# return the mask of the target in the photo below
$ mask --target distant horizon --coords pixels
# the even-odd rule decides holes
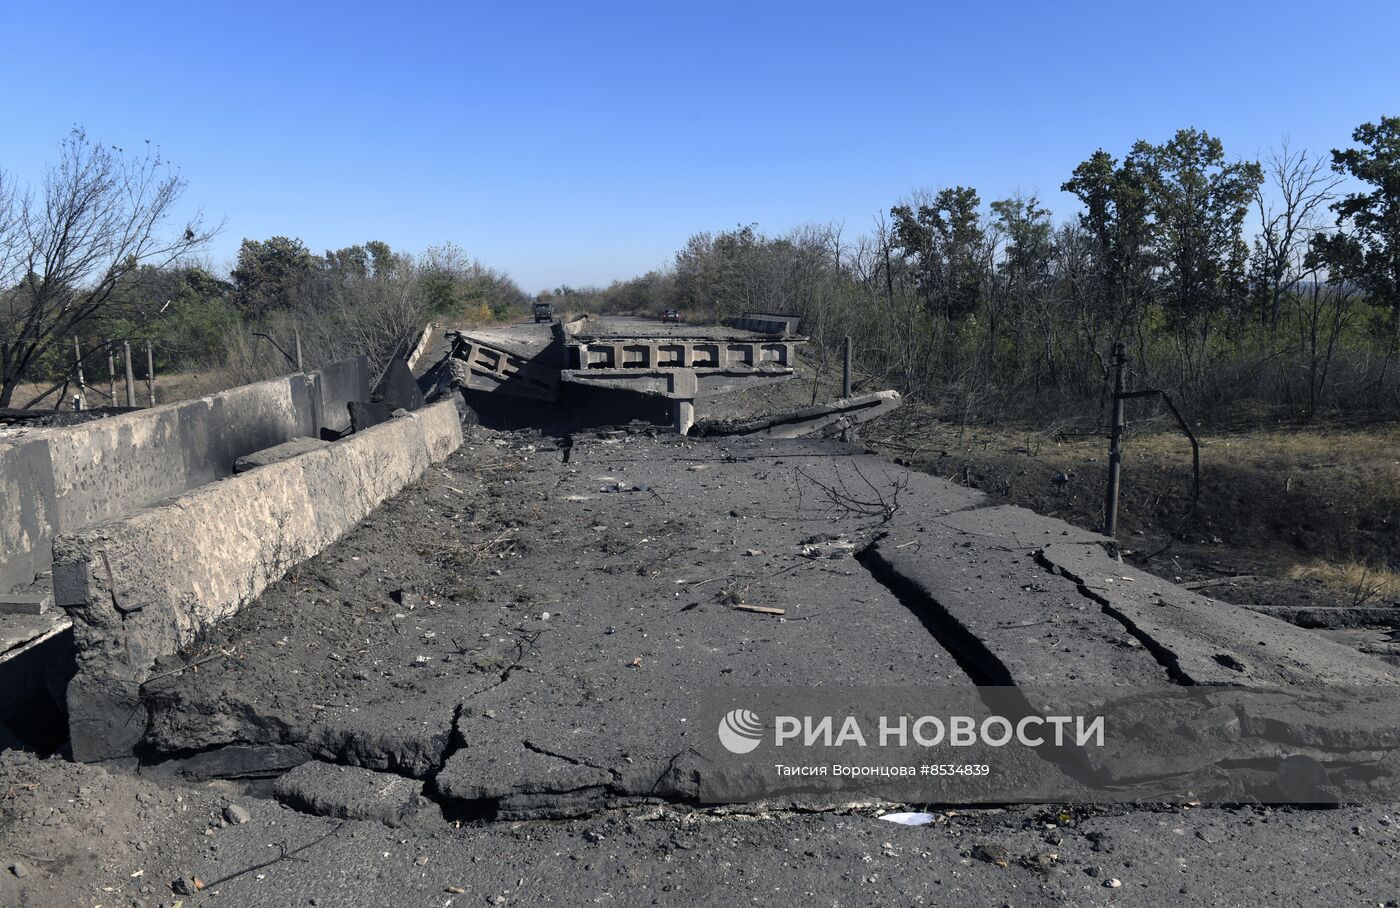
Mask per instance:
[[[1379,2],[1346,4],[1321,15],[1305,4],[1178,4],[1169,11],[1087,2],[1048,7],[801,4],[721,5],[693,11],[641,5],[436,8],[410,4],[391,11],[356,3],[317,8],[253,3],[227,9],[145,2],[117,15],[97,3],[48,4],[18,0],[0,14],[9,34],[64,33],[68,57],[57,66],[51,45],[18,43],[0,61],[0,77],[13,89],[0,150],[0,169],[21,184],[37,185],[68,129],[82,125],[95,140],[132,149],[155,145],[189,182],[181,214],[199,209],[227,226],[206,250],[207,263],[225,274],[244,238],[298,237],[316,254],[375,239],[412,254],[448,241],[533,293],[561,286],[601,286],[668,266],[690,235],[752,225],[773,236],[806,224],[840,223],[851,237],[871,231],[877,216],[920,187],[972,186],[984,202],[1034,192],[1062,223],[1080,208],[1059,186],[1099,147],[1121,159],[1137,139],[1163,143],[1179,128],[1197,127],[1221,139],[1230,158],[1255,158],[1283,140],[1319,156],[1350,144],[1354,127],[1399,112],[1400,76],[1391,45],[1400,28],[1400,7]],[[1319,71],[1310,60],[1347,60]]]

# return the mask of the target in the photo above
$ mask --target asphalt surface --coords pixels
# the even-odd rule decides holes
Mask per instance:
[[[1400,896],[1391,809],[1068,805],[934,808],[930,825],[907,827],[878,819],[882,810],[911,808],[854,797],[787,797],[760,804],[710,805],[697,795],[712,729],[694,727],[695,704],[710,687],[934,686],[962,692],[978,684],[1170,685],[1218,677],[1260,683],[1350,680],[1385,688],[1400,681],[1392,666],[1290,625],[1204,599],[1116,563],[1096,536],[1016,508],[989,508],[980,493],[900,468],[841,442],[698,440],[611,431],[558,440],[476,429],[462,450],[176,660],[143,692],[152,710],[139,773],[7,755],[0,760],[0,904],[224,905],[719,904],[1383,904]],[[1000,770],[1014,777],[1037,757],[1007,754]]]

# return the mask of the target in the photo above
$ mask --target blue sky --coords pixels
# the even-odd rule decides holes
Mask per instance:
[[[614,4],[610,3],[76,3],[2,0],[0,170],[36,182],[59,140],[76,123],[106,142],[134,149],[150,139],[189,181],[186,201],[227,224],[209,251],[215,265],[230,263],[242,237],[299,236],[316,252],[377,238],[410,252],[447,240],[516,277],[526,289],[608,282],[664,265],[692,233],[750,223],[777,234],[804,222],[842,222],[849,235],[868,230],[874,215],[914,188],[972,184],[986,200],[1037,191],[1061,219],[1075,212],[1074,200],[1057,190],[1076,164],[1100,146],[1121,155],[1136,138],[1163,141],[1178,127],[1197,126],[1220,137],[1231,155],[1254,156],[1288,134],[1294,145],[1321,152],[1346,143],[1356,124],[1400,111],[1400,3],[1086,3],[1074,2]]]

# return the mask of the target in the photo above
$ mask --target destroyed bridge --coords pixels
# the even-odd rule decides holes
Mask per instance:
[[[1114,540],[870,454],[858,443],[861,425],[900,404],[888,390],[804,406],[802,338],[791,317],[753,314],[719,327],[609,317],[424,334],[372,386],[364,359],[72,426],[14,431],[0,438],[1,746],[1,904],[301,905],[562,903],[1119,904],[1210,893],[1227,901],[1305,902],[1336,886],[1354,903],[1392,899],[1399,667],[1286,618],[1219,601],[1122,563]],[[893,765],[831,780],[768,740],[781,716],[866,710],[889,717],[999,713],[1011,727],[1056,715],[1108,716],[1104,742],[1002,748],[984,725],[980,744],[934,763],[954,767],[902,783]],[[1257,812],[1258,804],[1327,804],[1330,809]],[[797,392],[762,413],[755,402],[784,388]],[[822,765],[861,762],[815,748]]]

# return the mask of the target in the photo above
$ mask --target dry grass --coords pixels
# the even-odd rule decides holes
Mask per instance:
[[[1125,442],[1119,517],[1120,537],[1168,535],[1186,542],[1271,553],[1293,564],[1323,561],[1338,565],[1356,563],[1376,569],[1400,570],[1400,424],[1275,426],[1244,430],[1197,429],[1201,444],[1202,494],[1192,507],[1189,442],[1162,423],[1143,421],[1132,427]],[[1090,528],[1102,525],[1107,468],[1107,439],[1097,436],[1054,437],[1053,432],[1021,426],[960,426],[941,423],[915,405],[903,408],[864,433],[874,447],[905,458],[932,472],[988,491],[995,496]]]
[[[178,402],[202,397],[243,383],[232,370],[211,369],[202,371],[163,375],[157,374],[155,387],[157,404]],[[89,384],[88,406],[105,406],[113,403],[108,397],[109,383],[103,375],[97,382]],[[24,384],[17,388],[14,398],[14,406],[22,406],[48,389],[51,385]],[[135,394],[138,407],[145,407],[149,401],[145,380],[139,376],[136,381]],[[117,382],[115,406],[125,406],[125,388],[121,379]],[[71,399],[77,388],[70,386],[67,397],[59,409],[71,410]],[[51,394],[39,407],[52,409],[59,400]]]
[[[1288,579],[1296,581],[1313,581],[1329,587],[1345,597],[1355,606],[1386,604],[1400,602],[1400,572],[1352,561],[1334,562],[1318,560],[1295,565],[1286,572]]]

